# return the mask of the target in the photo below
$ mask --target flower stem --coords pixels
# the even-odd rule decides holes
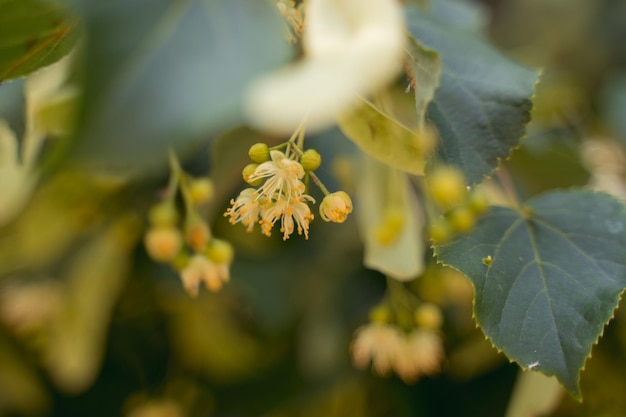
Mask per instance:
[[[170,175],[166,192],[166,199],[173,200],[178,190],[179,178],[180,172],[182,171],[177,157],[173,150],[170,149],[168,155],[169,159],[170,171]]]
[[[188,185],[187,175],[185,174],[175,153],[170,148],[169,155],[170,166],[172,173],[170,177],[168,188],[168,198],[173,198],[179,186],[183,200],[187,216],[192,216],[195,212],[193,201]]]
[[[323,193],[326,196],[330,194],[330,192],[328,190],[317,176],[317,175],[312,172],[309,172],[311,179],[316,185]]]

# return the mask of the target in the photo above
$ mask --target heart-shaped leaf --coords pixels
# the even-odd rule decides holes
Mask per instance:
[[[124,173],[138,173],[165,164],[168,147],[187,151],[217,132],[242,121],[241,98],[250,81],[260,74],[273,69],[290,59],[291,50],[284,36],[286,28],[277,10],[270,2],[253,0],[193,0],[174,2],[167,0],[131,0],[119,2],[96,2],[84,0],[83,4],[87,37],[85,98],[85,107],[77,136],[77,160],[91,168]]]
[[[525,125],[530,120],[531,98],[539,73],[521,66],[506,58],[473,33],[444,25],[415,8],[407,8],[407,23],[409,31],[422,44],[437,51],[441,55],[442,69],[440,84],[428,109],[428,118],[437,126],[442,141],[438,156],[445,161],[460,166],[470,183],[479,183],[497,167],[499,160],[507,157],[525,133]]]
[[[523,367],[538,370],[548,375],[555,375],[573,396],[580,397],[579,373],[617,305],[621,293],[626,285],[626,210],[620,202],[606,195],[587,191],[563,191],[548,193],[532,199],[519,210],[495,207],[482,219],[472,233],[435,248],[437,257],[444,263],[465,273],[475,285],[475,314],[477,322],[496,347]]]
[[[484,33],[489,23],[489,12],[486,6],[481,3],[475,1],[459,0],[430,0],[430,11],[435,19],[446,25],[478,33]]]
[[[52,64],[68,53],[74,44],[78,34],[77,27],[78,19],[70,13],[67,7],[57,1],[43,0],[0,0],[0,82],[29,74],[39,68]]]

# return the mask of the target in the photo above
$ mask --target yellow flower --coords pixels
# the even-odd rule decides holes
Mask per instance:
[[[189,192],[192,200],[195,205],[200,205],[209,201],[213,196],[215,192],[213,183],[210,179],[205,177],[195,178],[190,182],[189,187]]]
[[[309,222],[314,218],[306,201],[310,201],[314,202],[313,198],[307,195],[302,195],[290,200],[281,198],[263,210],[261,214],[261,224],[262,230],[265,235],[270,236],[272,228],[277,221],[281,218],[281,226],[280,230],[283,234],[283,240],[287,240],[296,228],[300,235],[304,234],[306,239],[308,239]]]
[[[381,323],[371,323],[358,329],[352,347],[353,360],[356,367],[360,369],[365,369],[371,361],[374,370],[381,376],[388,376],[391,372],[394,366],[398,351],[402,346],[405,340],[402,330],[395,326]]]
[[[286,157],[284,153],[273,149],[270,153],[271,160],[260,164],[249,178],[252,181],[260,179],[265,179],[265,183],[259,188],[259,193],[270,199],[279,199],[281,195],[285,195],[288,201],[304,193],[305,187],[301,180],[305,173],[301,163]]]
[[[373,322],[358,329],[352,347],[353,361],[355,366],[360,369],[365,369],[371,361],[374,371],[381,376],[389,376],[393,370],[405,383],[415,382],[422,375],[433,375],[439,371],[444,355],[442,340],[434,331],[419,328],[412,331],[407,335],[403,330],[393,325]]]
[[[253,230],[254,224],[260,217],[262,233],[269,236],[276,222],[280,219],[281,223],[281,231],[285,241],[296,230],[308,239],[309,222],[314,218],[307,203],[316,201],[310,196],[304,193],[306,187],[301,180],[305,174],[303,167],[298,161],[289,158],[282,152],[274,150],[270,152],[271,160],[260,164],[250,176],[250,180],[264,180],[264,184],[256,190],[251,188],[242,191],[236,200],[231,200],[232,207],[227,210],[225,215],[230,217],[230,222],[234,224],[241,222],[248,227],[248,231]]]
[[[179,252],[182,246],[183,240],[180,232],[177,228],[170,226],[162,226],[149,229],[144,238],[144,243],[147,252],[153,260],[164,262],[168,262],[173,260]]]
[[[390,82],[401,70],[406,38],[402,10],[397,0],[308,0],[305,4],[305,19],[302,40],[304,58],[292,65],[261,78],[252,84],[246,98],[246,109],[251,122],[260,127],[282,133],[293,131],[306,116],[308,129],[321,129],[332,125],[336,114],[344,111],[353,105],[357,96],[372,93]]]
[[[253,230],[255,224],[259,218],[262,203],[265,199],[260,197],[257,191],[253,188],[247,188],[240,193],[236,200],[231,200],[232,207],[227,209],[226,213],[224,215],[230,217],[229,221],[232,225],[240,222],[247,227],[247,231],[250,232]]]
[[[442,341],[439,335],[433,331],[426,329],[419,328],[413,330],[405,337],[404,341],[396,353],[393,367],[395,372],[404,382],[409,383],[415,382],[422,375],[432,375],[439,372],[444,353]]]
[[[216,292],[220,290],[224,284],[230,280],[230,276],[229,265],[225,263],[214,263],[202,255],[196,253],[189,261],[186,267],[180,273],[180,277],[184,288],[192,298],[198,296],[200,284],[204,283],[207,288],[212,292]]]
[[[327,222],[343,223],[351,212],[353,208],[351,199],[348,194],[342,191],[337,191],[339,192],[332,193],[324,197],[319,209],[322,219]]]

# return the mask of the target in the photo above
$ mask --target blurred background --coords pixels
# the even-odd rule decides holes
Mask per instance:
[[[215,183],[214,198],[199,210],[210,221],[213,235],[231,241],[236,253],[229,284],[218,293],[203,291],[194,300],[184,291],[176,270],[150,260],[142,244],[147,210],[159,200],[168,180],[167,171],[130,186],[113,178],[92,178],[70,170],[43,175],[25,208],[0,229],[0,416],[126,416],[139,417],[218,416],[222,417],[283,416],[323,417],[486,416],[626,416],[626,311],[618,308],[580,378],[584,402],[576,402],[550,380],[524,373],[493,348],[472,320],[472,288],[468,280],[454,271],[436,265],[430,253],[426,253],[427,272],[409,285],[423,300],[439,305],[444,317],[443,336],[446,356],[441,373],[407,385],[395,377],[382,378],[351,366],[350,346],[355,330],[368,322],[368,312],[385,295],[385,276],[364,268],[362,244],[354,217],[339,226],[313,221],[310,240],[295,237],[284,243],[278,233],[269,238],[229,224],[223,213],[242,187],[241,169],[247,162],[247,149],[255,142],[277,143],[280,139],[242,128],[227,132],[182,161],[185,171],[196,177],[210,176]],[[533,118],[522,144],[504,165],[522,200],[552,188],[593,187],[626,200],[626,2],[622,0],[485,0],[480,3],[449,0],[485,28],[485,36],[513,60],[543,70],[534,101]],[[355,150],[336,129],[306,139],[326,160],[319,174],[326,183],[353,192],[357,179],[352,164]],[[0,84],[0,113],[10,113],[2,103],[21,95],[22,83]]]

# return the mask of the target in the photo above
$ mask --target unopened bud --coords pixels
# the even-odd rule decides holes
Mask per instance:
[[[206,252],[207,257],[212,261],[217,264],[225,264],[229,265],[232,263],[234,256],[234,249],[232,245],[228,242],[224,240],[213,238]]]
[[[264,162],[269,161],[270,157],[270,151],[268,145],[264,143],[256,143],[250,147],[248,154],[251,160],[256,163],[260,164]]]
[[[307,149],[300,158],[300,162],[305,171],[310,172],[316,170],[321,165],[322,159],[320,154],[316,150],[312,149]]]
[[[370,310],[369,314],[369,318],[372,322],[384,324],[385,323],[389,323],[391,319],[391,311],[387,306],[383,305],[379,305]]]
[[[434,169],[427,178],[428,188],[430,194],[434,200],[442,209],[447,210],[462,203],[465,199],[467,192],[464,175],[458,168],[451,166],[441,166]]]
[[[213,197],[214,193],[214,187],[213,182],[208,178],[205,177],[201,178],[193,179],[190,183],[189,187],[189,191],[192,201],[194,205],[200,205],[208,201]]]
[[[435,330],[440,328],[443,322],[443,315],[440,308],[436,305],[431,303],[423,303],[415,312],[415,321],[418,326],[426,328]]]
[[[177,228],[164,226],[165,227],[157,227],[149,229],[144,238],[144,244],[147,252],[152,259],[161,262],[170,262],[177,256],[182,246],[182,237],[180,232]]]
[[[186,240],[193,249],[197,251],[201,251],[205,249],[211,237],[211,232],[206,222],[196,213],[195,213],[187,219],[185,227]]]
[[[148,214],[148,219],[153,226],[162,227],[175,225],[178,220],[178,213],[172,200],[167,200],[157,204],[151,208]]]
[[[436,244],[440,244],[445,243],[450,240],[453,234],[453,230],[448,222],[445,218],[441,217],[430,224],[430,239]]]
[[[468,205],[471,211],[477,214],[482,214],[488,210],[489,206],[489,201],[487,196],[481,189],[475,189],[470,192],[468,201]]]
[[[250,185],[254,187],[257,187],[262,184],[263,180],[264,179],[260,178],[251,179],[251,176],[255,173],[256,169],[256,168],[260,165],[256,163],[252,163],[247,165],[246,165],[242,171],[242,176],[244,181]]]
[[[343,223],[351,212],[353,208],[351,200],[348,194],[343,191],[338,191],[325,196],[320,205],[319,210],[321,216],[324,221],[328,222]]]
[[[467,233],[474,229],[477,220],[476,216],[472,210],[465,206],[460,206],[453,209],[448,215],[448,220],[452,228],[456,231],[462,233]]]

